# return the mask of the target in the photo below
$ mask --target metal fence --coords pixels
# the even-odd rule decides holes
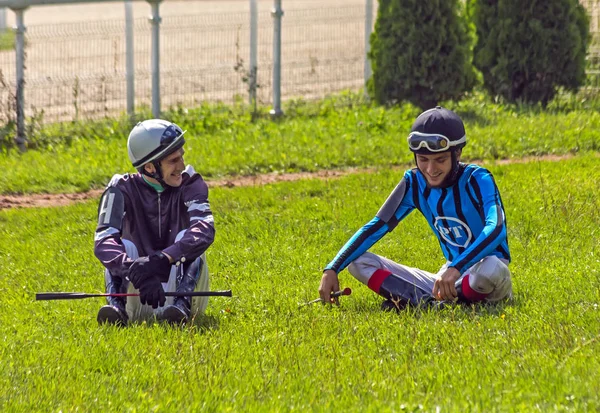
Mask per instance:
[[[25,37],[26,46],[24,99],[26,117],[43,112],[43,121],[71,120],[76,118],[106,116],[126,111],[126,75],[125,20],[126,19],[44,25],[28,25]],[[169,15],[169,9],[174,3],[161,3],[162,22],[160,26],[160,75],[162,108],[177,105],[194,105],[204,101],[232,101],[239,97],[247,101],[250,40],[249,4],[247,0],[238,2],[231,12],[215,12],[199,9],[195,14]],[[303,3],[299,7],[292,2],[284,10],[282,37],[281,95],[285,98],[295,97],[316,98],[338,90],[360,88],[364,82],[364,49],[365,1],[325,2],[325,8]],[[151,104],[151,28],[147,17],[134,18],[135,106]],[[258,57],[257,100],[264,105],[272,101],[273,19],[264,2],[259,4],[257,47]],[[0,51],[0,67],[6,87],[0,87],[0,102],[7,102],[15,88],[15,50]],[[123,3],[112,3],[113,7],[123,8]]]
[[[580,2],[586,9],[590,18],[590,22],[589,26],[592,37],[591,43],[588,50],[588,66],[587,75],[588,73],[587,85],[595,91],[600,87],[600,0],[580,0]]]
[[[590,18],[590,31],[596,38],[592,45],[597,49],[594,49],[594,53],[598,53],[598,41],[597,37],[600,33],[600,0],[580,0],[580,4],[582,4],[586,9]]]
[[[25,15],[26,31],[25,85],[24,90],[25,116],[38,115],[43,122],[114,115],[126,111],[126,80],[125,21],[123,3],[115,2],[109,6],[118,10],[121,17],[107,20],[93,20],[55,24],[27,24],[28,11]],[[191,106],[206,101],[232,101],[238,97],[247,101],[250,40],[250,8],[248,0],[229,1],[230,7],[214,7],[217,1],[200,1],[163,1],[160,6],[162,15],[160,52],[162,108],[177,105]],[[357,90],[364,85],[365,27],[365,0],[324,0],[317,2],[296,0],[283,2],[284,9],[282,43],[281,95],[284,99],[293,97],[316,98],[345,89]],[[146,4],[147,13],[134,19],[135,105],[151,105],[151,25],[146,16],[150,13],[150,6]],[[265,105],[271,103],[272,89],[273,35],[272,1],[260,0],[258,16],[258,102]],[[14,108],[16,66],[14,50],[0,51],[0,116],[5,122]],[[591,16],[590,29],[596,36],[600,31],[600,0],[580,0]],[[600,58],[600,42],[593,41],[589,56]],[[193,11],[186,13],[185,5],[194,3]],[[184,8],[178,15],[177,8]]]

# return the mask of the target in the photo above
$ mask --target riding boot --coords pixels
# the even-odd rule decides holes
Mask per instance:
[[[191,315],[192,297],[189,296],[185,297],[176,297],[172,305],[165,307],[161,318],[173,324],[180,324],[188,321]],[[179,293],[190,293],[195,291],[201,272],[201,268],[203,261],[201,260],[196,260],[187,268],[183,268],[181,275],[177,277],[176,292]]]
[[[427,308],[441,308],[440,303],[437,303],[430,293],[422,290],[415,285],[391,273],[386,273],[379,287],[377,293],[387,299],[381,305],[382,311],[400,311],[406,307]]]
[[[123,326],[127,325],[128,321],[128,316],[126,310],[126,297],[107,297],[107,304],[100,309],[97,316],[98,323],[101,324],[105,323]],[[109,276],[110,279],[106,281],[106,293],[126,293],[126,286],[121,277]]]

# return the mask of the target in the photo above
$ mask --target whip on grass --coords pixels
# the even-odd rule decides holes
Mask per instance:
[[[80,299],[99,297],[126,297],[139,296],[139,293],[93,293],[71,292],[44,292],[40,293],[36,293],[36,301],[45,300],[57,300]],[[232,297],[232,290],[223,290],[221,291],[206,291],[184,292],[165,292],[165,297],[192,297],[217,296]]]
[[[347,287],[342,290],[335,292],[330,293],[330,298],[337,298],[341,296],[344,296],[351,295],[352,290],[348,287]],[[303,304],[300,306],[304,306],[319,302],[324,302],[323,298],[318,298]]]

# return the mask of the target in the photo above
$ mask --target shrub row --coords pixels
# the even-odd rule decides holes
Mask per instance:
[[[459,98],[476,84],[477,70],[486,90],[491,96],[504,98],[507,102],[540,103],[545,106],[551,101],[560,87],[575,92],[585,81],[586,52],[590,37],[588,16],[578,0],[448,0],[380,0],[377,20],[371,40],[371,59],[374,73],[369,87],[371,95],[380,104],[393,104],[406,100],[426,110],[443,100]]]

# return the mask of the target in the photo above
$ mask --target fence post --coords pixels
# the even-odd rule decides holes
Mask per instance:
[[[367,83],[371,76],[372,75],[370,59],[369,59],[368,55],[370,51],[370,37],[372,32],[373,26],[373,0],[366,0],[365,11],[365,29],[364,33],[365,37],[365,45],[364,68],[364,92],[366,97],[368,97]]]
[[[125,3],[126,40],[126,72],[127,94],[127,113],[129,118],[133,120],[135,113],[135,83],[134,49],[133,20],[133,15],[132,0],[126,0]]]
[[[281,22],[283,14],[284,14],[281,6],[282,0],[274,0],[274,7],[272,10],[271,14],[273,18],[274,27],[273,48],[273,109],[269,112],[272,116],[277,117],[283,115],[281,108]]]
[[[249,104],[254,107],[256,103],[257,85],[257,41],[258,21],[257,0],[250,0],[250,56],[249,79]]]
[[[1,7],[0,10],[0,31],[3,32],[7,29],[6,16],[6,9],[5,7]]]
[[[15,28],[16,36],[16,103],[17,131],[15,141],[18,147],[21,151],[25,151],[27,139],[25,131],[24,95],[24,88],[25,82],[24,78],[25,60],[25,41],[24,36],[26,29],[24,22],[24,12],[26,8],[20,9],[13,9],[16,16],[16,24]]]
[[[150,21],[152,25],[152,45],[151,60],[152,82],[152,114],[154,118],[160,118],[160,38],[160,28],[161,18],[159,12],[159,5],[162,0],[146,0],[152,5],[152,14],[150,18]]]

